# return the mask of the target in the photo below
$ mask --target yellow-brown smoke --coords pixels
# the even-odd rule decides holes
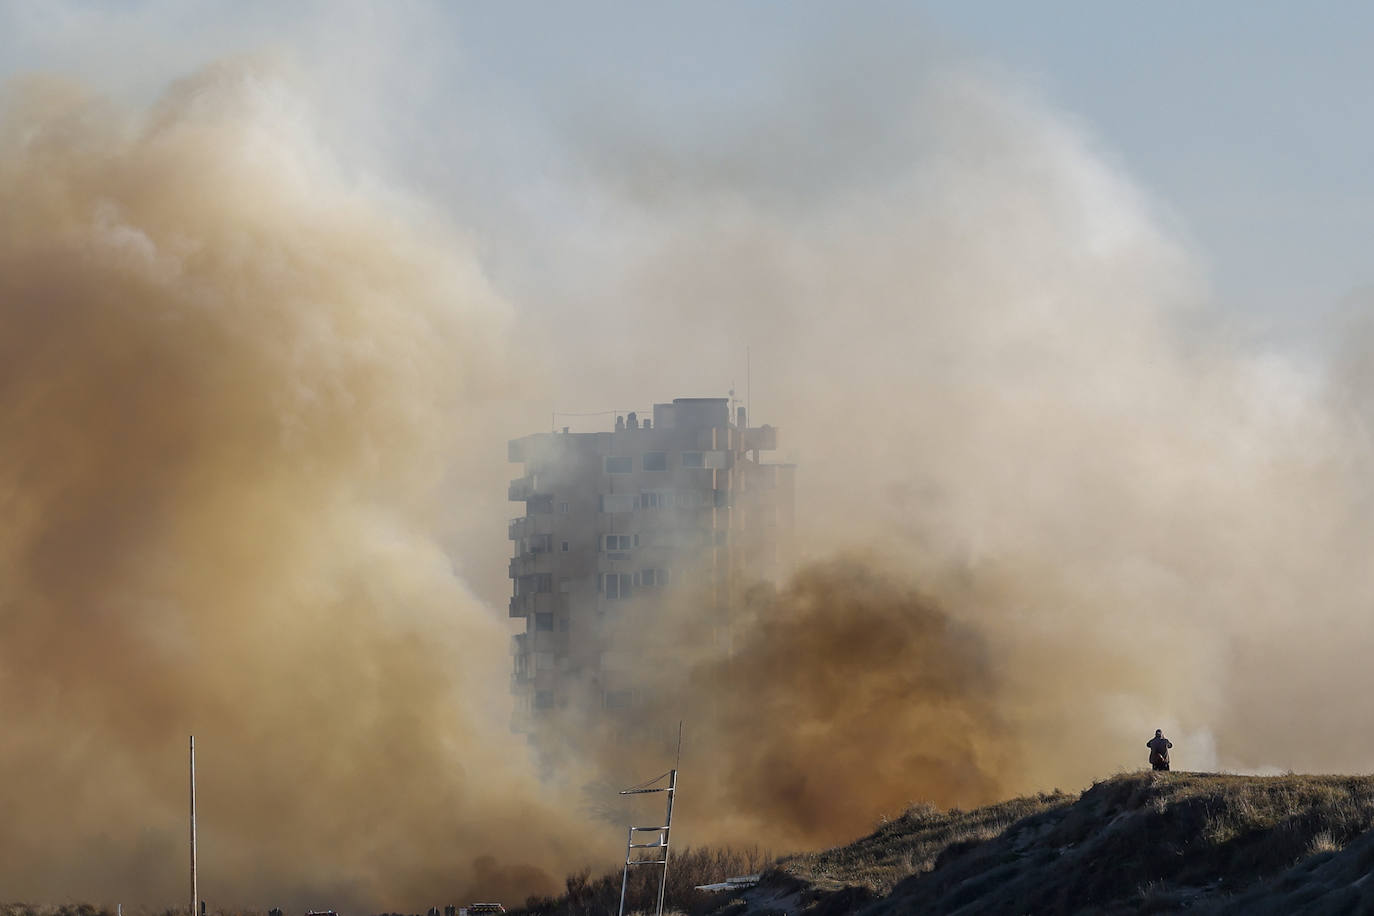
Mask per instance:
[[[752,401],[754,421],[780,425],[784,457],[799,461],[799,533],[803,562],[860,553],[873,575],[911,584],[983,646],[973,698],[988,701],[1003,740],[976,775],[1006,792],[1083,786],[1100,775],[1145,765],[1144,741],[1160,726],[1173,736],[1178,768],[1368,770],[1374,759],[1348,717],[1349,701],[1374,688],[1364,657],[1374,648],[1368,605],[1374,582],[1361,552],[1370,539],[1370,464],[1365,327],[1336,371],[1276,347],[1239,343],[1230,313],[1211,308],[1198,266],[1162,226],[1154,203],[1111,166],[1078,125],[1004,81],[958,67],[888,73],[880,63],[856,85],[784,92],[731,121],[745,127],[685,140],[655,126],[654,111],[608,113],[609,125],[584,125],[582,155],[624,231],[625,265],[599,265],[613,307],[564,339],[564,351],[647,324],[588,398],[611,404],[613,383],[634,377],[681,394],[735,393]],[[916,797],[955,802],[944,783],[873,766],[834,775],[832,791],[866,800],[870,818]],[[802,637],[804,652],[769,685],[814,700],[813,683],[847,654]],[[759,747],[789,747],[792,719],[757,715],[749,733]],[[873,761],[921,735],[899,721],[904,739],[872,730]],[[840,747],[851,720],[839,714],[818,730]],[[873,677],[900,689],[908,668],[895,659]],[[732,691],[727,717],[749,717],[750,694]],[[802,829],[811,823],[801,796],[783,823]],[[665,369],[664,340],[686,356]],[[752,355],[752,393],[743,386],[746,346]],[[795,764],[828,773],[815,754]],[[733,765],[737,747],[711,749]]]
[[[73,85],[34,79],[9,88],[0,128],[0,498],[0,702],[6,731],[0,758],[0,883],[9,897],[170,904],[186,898],[186,736],[198,736],[203,896],[214,904],[417,908],[480,892],[509,895],[547,887],[538,870],[576,863],[562,816],[542,801],[506,722],[507,632],[454,575],[438,540],[470,506],[434,503],[449,477],[488,474],[470,490],[499,492],[501,451],[472,441],[471,418],[513,384],[503,354],[507,314],[460,240],[420,207],[351,179],[312,138],[308,114],[268,69],[243,63],[219,65],[177,84],[147,113],[129,113]]]
[[[174,902],[184,897],[184,738],[195,731],[201,751],[202,890],[212,901],[417,908],[471,891],[511,899],[590,855],[605,826],[574,824],[544,797],[507,725],[505,626],[452,571],[500,570],[504,437],[543,428],[544,410],[621,406],[629,389],[661,398],[724,393],[751,347],[754,420],[776,423],[799,461],[802,573],[748,605],[733,651],[669,672],[677,691],[645,713],[659,727],[687,717],[687,764],[679,812],[685,837],[785,844],[841,839],[914,799],[956,804],[1089,779],[1143,763],[1143,740],[1161,725],[1173,734],[1179,767],[1367,769],[1374,764],[1348,703],[1370,691],[1369,444],[1363,334],[1339,375],[1233,345],[1205,309],[1195,266],[1158,226],[1150,205],[1064,118],[994,81],[951,73],[883,74],[859,94],[800,92],[741,119],[746,135],[643,141],[617,123],[580,149],[600,239],[577,269],[541,265],[554,279],[524,316],[560,346],[512,350],[508,315],[460,239],[422,206],[351,176],[313,136],[309,112],[258,64],[227,64],[176,85],[149,113],[129,113],[73,87],[32,81],[9,91],[0,132],[0,506],[0,703],[6,730],[0,765],[0,882],[11,896]],[[569,774],[611,781],[653,773],[613,771],[594,755]],[[508,396],[542,403],[514,421],[497,419]],[[534,366],[548,366],[558,388],[540,388]]]
[[[980,637],[951,620],[931,599],[891,571],[852,557],[807,566],[778,590],[755,589],[743,603],[734,652],[695,667],[684,687],[681,715],[691,725],[686,790],[699,812],[715,814],[723,831],[747,824],[759,839],[791,848],[836,842],[871,830],[876,818],[916,798],[971,806],[999,798],[1014,762],[1011,737],[998,712],[999,680]],[[708,817],[686,818],[699,833]]]

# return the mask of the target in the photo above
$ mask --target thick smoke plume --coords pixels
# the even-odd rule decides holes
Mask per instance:
[[[769,842],[808,846],[856,836],[871,828],[876,816],[894,809],[894,790],[970,806],[999,798],[1011,763],[1011,736],[999,718],[997,675],[979,636],[951,620],[928,598],[897,576],[853,557],[802,568],[779,592],[756,588],[744,605],[734,652],[693,669],[685,687],[683,717],[697,727],[691,734],[690,775],[701,781],[702,811],[731,812],[726,821],[766,823]]]
[[[313,136],[309,112],[258,64],[220,65],[176,86],[149,111],[130,113],[65,84],[30,82],[8,90],[0,133],[0,506],[0,702],[7,728],[0,763],[0,884],[14,897],[174,902],[183,898],[184,742],[194,730],[201,748],[203,890],[213,900],[416,908],[471,893],[514,899],[619,838],[603,825],[574,826],[544,799],[507,724],[505,629],[452,571],[455,565],[482,595],[502,573],[503,438],[544,428],[549,411],[626,407],[625,397],[720,396],[733,383],[799,462],[800,574],[745,602],[732,650],[658,673],[670,688],[643,723],[661,730],[687,719],[681,834],[693,841],[780,836],[779,845],[843,839],[915,799],[963,805],[1139,766],[1154,727],[1170,730],[1179,768],[1368,770],[1374,761],[1349,704],[1374,688],[1367,659],[1374,646],[1367,308],[1354,307],[1346,352],[1332,369],[1236,343],[1225,314],[1210,308],[1202,270],[1079,126],[995,76],[870,51],[862,41],[808,56],[772,98],[683,112],[625,100],[579,108],[556,151],[555,189],[506,188],[500,216],[474,214],[518,299],[509,310],[488,286],[468,246],[426,209],[348,173]],[[612,783],[656,773],[647,759],[617,770],[593,753],[562,775]],[[686,600],[662,632],[693,625]],[[508,397],[537,407],[497,420]]]
[[[311,136],[309,114],[268,68],[246,63],[220,65],[177,84],[147,113],[128,113],[75,86],[35,79],[9,88],[0,127],[0,476],[0,699],[6,734],[0,758],[0,884],[10,898],[119,900],[164,905],[185,899],[186,736],[198,735],[203,896],[218,904],[419,907],[477,892],[508,896],[548,887],[539,871],[581,861],[561,844],[563,819],[542,802],[506,723],[507,632],[455,576],[438,540],[465,506],[434,507],[447,475],[473,474],[498,491],[500,450],[468,441],[466,423],[513,383],[503,353],[508,315],[460,240],[419,207],[346,176]]]
[[[955,66],[910,67],[876,62],[856,84],[806,72],[781,96],[727,120],[741,127],[687,137],[651,107],[574,132],[584,167],[625,232],[604,247],[625,260],[594,265],[622,310],[584,306],[585,325],[564,337],[564,352],[639,328],[583,403],[614,403],[612,385],[661,379],[653,389],[701,395],[741,386],[746,346],[751,350],[753,420],[781,425],[785,456],[798,459],[803,560],[865,553],[870,574],[912,584],[982,646],[971,694],[950,691],[950,710],[971,698],[996,712],[986,757],[938,743],[932,753],[969,761],[972,782],[1009,792],[1084,785],[1099,775],[1144,765],[1143,742],[1159,726],[1172,733],[1180,768],[1366,770],[1374,761],[1347,717],[1349,700],[1374,688],[1363,659],[1374,646],[1368,606],[1374,583],[1361,552],[1370,539],[1370,448],[1362,358],[1347,358],[1333,371],[1281,350],[1240,344],[1228,314],[1211,306],[1199,267],[1168,232],[1152,201],[1109,164],[1081,127],[997,78]],[[896,720],[897,736],[865,722],[872,763],[833,773],[832,792],[863,799],[871,818],[917,797],[959,803],[946,780],[883,768],[897,745],[925,746],[920,730]],[[782,667],[770,685],[824,708],[825,667],[863,656],[836,644],[833,653]],[[754,711],[749,737],[760,748],[788,748],[797,737],[796,718]],[[867,679],[927,704],[908,679],[921,654],[886,658]],[[858,709],[811,725],[839,749]],[[805,832],[825,807],[800,795],[786,823]],[[726,717],[748,717],[753,698],[733,692]],[[665,371],[662,341],[687,356]],[[793,619],[783,612],[768,627],[785,631]],[[734,764],[735,745],[709,748]],[[794,765],[829,773],[813,756]]]
[[[731,647],[704,651],[711,634],[699,632],[703,603],[684,601],[656,605],[644,619],[624,619],[615,627],[613,649],[618,659],[637,659],[643,664],[636,677],[646,699],[628,716],[612,714],[589,722],[573,713],[571,732],[597,737],[568,743],[599,750],[596,773],[630,783],[651,774],[675,753],[676,723],[683,724],[681,790],[689,801],[675,830],[688,840],[751,846],[766,842],[776,851],[836,843],[869,830],[878,818],[917,800],[969,806],[997,800],[1020,778],[1017,736],[1000,713],[1001,680],[983,636],[952,618],[903,573],[881,564],[869,552],[807,564],[778,587],[763,583],[744,589],[734,602]],[[615,823],[634,817],[624,806],[597,809]]]

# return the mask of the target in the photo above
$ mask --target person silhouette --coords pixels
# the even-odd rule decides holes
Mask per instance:
[[[1155,771],[1170,771],[1169,749],[1173,746],[1171,741],[1164,737],[1161,730],[1157,728],[1154,738],[1147,742],[1147,746],[1150,750],[1149,762]]]

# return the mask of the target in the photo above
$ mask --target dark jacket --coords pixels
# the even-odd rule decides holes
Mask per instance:
[[[1151,751],[1151,762],[1154,763],[1157,756],[1160,762],[1167,762],[1169,758],[1168,750],[1173,746],[1171,741],[1164,737],[1160,736],[1151,739],[1146,745]]]

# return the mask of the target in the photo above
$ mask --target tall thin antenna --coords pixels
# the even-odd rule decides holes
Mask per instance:
[[[195,749],[193,734],[190,738],[189,754],[190,772],[190,859],[191,881],[191,905],[190,916],[197,916],[198,904],[197,837],[196,802]]]
[[[678,731],[674,770],[680,769],[680,762],[682,742],[683,720],[680,719]]]

